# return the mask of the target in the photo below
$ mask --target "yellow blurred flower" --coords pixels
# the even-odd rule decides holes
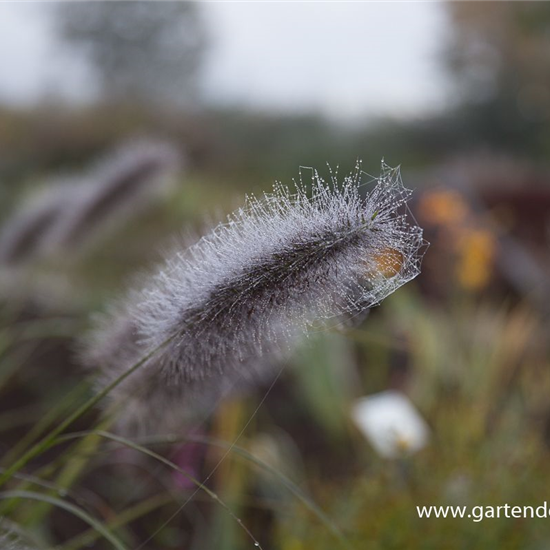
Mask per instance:
[[[460,284],[465,288],[469,290],[479,290],[485,287],[490,280],[494,258],[496,251],[496,242],[494,237],[489,231],[481,229],[467,229],[458,242],[458,250],[459,256],[457,268],[457,277]]]
[[[463,221],[469,212],[468,206],[462,197],[458,192],[451,190],[435,190],[425,194],[421,201],[419,210],[423,219],[430,223],[446,225],[459,223]]]

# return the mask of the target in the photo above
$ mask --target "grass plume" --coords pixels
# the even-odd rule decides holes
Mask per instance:
[[[170,177],[182,165],[178,153],[171,145],[160,141],[144,140],[126,143],[79,176],[75,175],[57,184],[49,184],[4,224],[0,231],[0,264],[15,265],[62,252],[69,257],[76,251],[96,241],[115,226],[119,226],[148,206],[153,198],[163,192]]]
[[[424,242],[421,229],[411,221],[406,204],[411,192],[403,186],[399,171],[383,165],[383,170],[372,190],[364,197],[361,192],[363,173],[358,169],[339,183],[334,176],[330,185],[313,171],[310,192],[302,179],[292,189],[276,184],[274,191],[259,198],[248,198],[246,205],[187,250],[175,253],[137,290],[130,292],[124,304],[103,320],[88,342],[84,360],[91,366],[99,368],[107,382],[116,378],[149,350],[169,341],[160,354],[113,391],[112,398],[125,401],[121,428],[132,433],[171,426],[238,386],[252,384],[271,375],[273,362],[289,351],[310,328],[322,326],[359,314],[378,304],[389,294],[418,275]]]

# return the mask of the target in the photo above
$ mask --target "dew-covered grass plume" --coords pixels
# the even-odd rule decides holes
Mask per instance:
[[[259,198],[249,197],[245,205],[188,249],[176,251],[116,308],[102,319],[86,345],[85,360],[89,366],[100,370],[104,383],[114,380],[151,350],[160,347],[158,353],[116,388],[110,398],[124,401],[118,427],[131,433],[172,428],[228,392],[270,377],[278,360],[289,352],[312,328],[318,329],[360,315],[419,274],[424,244],[421,228],[417,226],[406,204],[412,192],[403,186],[399,170],[383,165],[381,174],[367,193],[366,175],[358,169],[339,183],[334,175],[328,183],[314,170],[310,182],[302,179],[291,188],[277,184],[272,192]]]

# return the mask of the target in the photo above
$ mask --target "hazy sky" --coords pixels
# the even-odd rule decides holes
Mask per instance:
[[[443,44],[446,30],[443,4],[428,2],[373,2],[369,3],[339,2],[225,2],[202,3],[205,19],[208,25],[211,44],[204,69],[203,90],[208,100],[272,109],[320,109],[328,114],[350,118],[362,115],[409,115],[435,108],[445,102],[446,88],[443,74],[437,63],[437,55]],[[47,19],[43,14],[44,5],[29,3],[0,3],[0,100],[27,104],[47,91],[81,99],[93,92],[93,82],[68,51],[59,52]]]

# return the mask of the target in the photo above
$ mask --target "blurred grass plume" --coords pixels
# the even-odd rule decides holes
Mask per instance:
[[[0,230],[0,263],[8,266],[62,253],[68,257],[98,241],[116,226],[120,226],[148,206],[154,197],[163,194],[171,180],[170,176],[182,167],[181,157],[176,149],[168,143],[143,139],[125,143],[80,175],[76,175],[54,184],[47,185],[7,221]]]

